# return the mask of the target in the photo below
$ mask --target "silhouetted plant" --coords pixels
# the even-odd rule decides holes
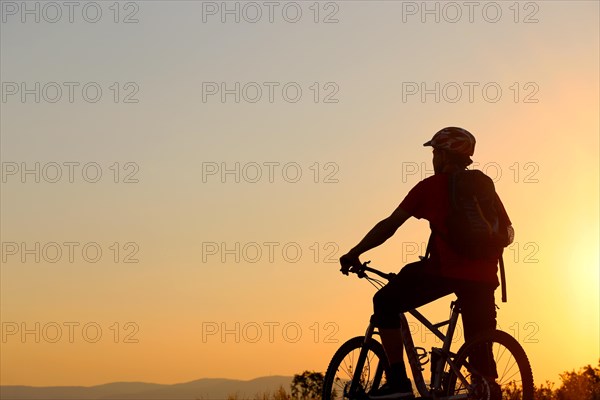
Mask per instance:
[[[272,399],[273,397],[273,400],[291,400],[291,397],[282,385],[273,393]]]
[[[292,397],[296,399],[307,400],[318,399],[321,397],[323,385],[324,376],[321,372],[305,371],[301,374],[295,374],[291,386]]]
[[[600,400],[600,360],[598,366],[594,368],[590,365],[580,368],[578,372],[573,371],[560,374],[561,386],[555,389],[553,383],[548,381],[535,388],[534,400]],[[321,398],[324,377],[321,372],[305,371],[303,373],[294,375],[291,386],[291,396],[282,385],[272,393],[268,392],[256,394],[251,400],[316,400]],[[503,387],[503,400],[521,399],[521,388],[514,382]],[[238,393],[227,395],[227,400],[247,400],[240,397]]]
[[[502,390],[502,399],[505,400],[520,400],[522,397],[522,387],[514,382],[510,382],[510,383],[503,387]]]
[[[226,400],[292,400],[292,397],[281,384],[278,389],[277,389],[272,393],[269,391],[257,393],[251,398],[247,397],[240,396],[239,393],[234,393],[227,396]]]
[[[592,368],[590,364],[582,368],[578,372],[572,371],[559,374],[563,385],[556,390],[556,400],[600,400],[600,361],[597,368]]]
[[[549,381],[546,381],[545,387],[543,383],[539,387],[535,387],[534,395],[534,399],[537,400],[555,400],[555,392],[553,389],[554,383]]]

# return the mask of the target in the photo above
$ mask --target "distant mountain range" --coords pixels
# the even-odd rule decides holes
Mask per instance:
[[[138,382],[118,382],[88,387],[80,386],[61,386],[43,387],[21,386],[0,386],[0,399],[5,400],[220,400],[227,399],[228,395],[237,395],[237,399],[251,399],[257,394],[272,393],[282,385],[289,394],[292,377],[278,376],[268,376],[246,381],[226,379],[201,379],[189,382],[169,385]]]

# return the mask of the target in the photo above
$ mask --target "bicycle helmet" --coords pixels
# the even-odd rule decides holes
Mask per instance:
[[[424,144],[424,146],[432,146],[433,148],[445,150],[457,154],[467,156],[471,156],[474,154],[475,142],[476,144],[475,138],[472,134],[463,128],[455,127],[446,127],[436,133],[433,138]]]

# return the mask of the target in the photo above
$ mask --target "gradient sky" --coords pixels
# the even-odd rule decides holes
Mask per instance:
[[[324,371],[333,353],[345,340],[363,333],[370,315],[373,290],[366,282],[340,275],[335,260],[357,243],[374,224],[391,213],[414,184],[431,173],[431,151],[421,145],[443,126],[463,126],[478,139],[474,161],[493,178],[516,229],[515,244],[505,252],[509,303],[499,305],[499,327],[517,336],[530,357],[536,382],[557,381],[561,372],[599,361],[599,3],[594,1],[480,2],[470,9],[462,3],[426,3],[397,1],[275,2],[271,22],[265,2],[226,4],[240,9],[240,21],[223,12],[221,2],[190,1],[78,2],[69,21],[69,9],[61,3],[1,1],[0,55],[1,81],[2,236],[0,381],[4,385],[91,385],[114,381],[182,382],[204,377],[252,378],[272,374],[290,375],[307,370]],[[385,270],[395,270],[418,257],[413,248],[427,241],[427,221],[409,220],[389,242],[362,257]],[[448,316],[449,297],[423,308],[435,320]],[[240,82],[239,103],[233,95],[210,95],[207,88],[234,88]],[[416,342],[433,343],[415,324]],[[91,102],[98,86],[103,91],[97,102]],[[24,4],[39,15],[23,13]],[[292,103],[298,87],[303,94]],[[253,103],[259,87],[263,96]],[[93,262],[98,247],[103,254]]]

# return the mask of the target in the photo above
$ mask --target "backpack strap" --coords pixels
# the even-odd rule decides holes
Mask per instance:
[[[425,253],[426,254],[422,257],[421,258],[420,256],[421,260],[425,260],[429,258],[431,254],[431,251],[434,233],[433,227],[430,225],[431,232],[429,237]]]
[[[505,303],[507,302],[506,284],[505,271],[502,253],[501,253],[499,258],[500,274],[501,282],[502,302]]]
[[[457,184],[458,176],[461,171],[456,171],[451,173],[450,173],[448,178],[449,182],[449,190],[451,209],[454,210],[458,208],[456,197],[456,188]]]

